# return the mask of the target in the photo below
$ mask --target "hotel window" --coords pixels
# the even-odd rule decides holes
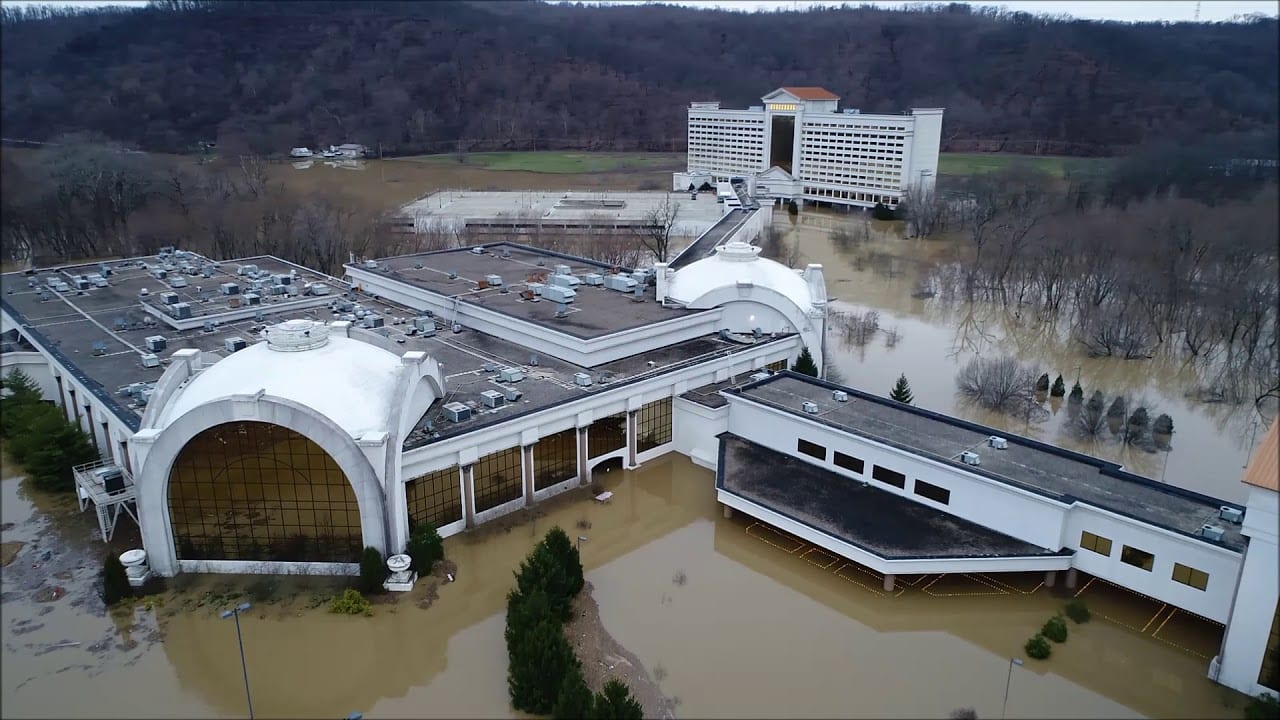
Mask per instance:
[[[800,453],[822,460],[826,461],[826,447],[803,439],[797,439],[797,449]]]
[[[459,469],[456,464],[409,480],[405,485],[408,524],[411,529],[421,523],[428,522],[437,528],[462,519],[461,490]]]
[[[1202,591],[1206,589],[1209,576],[1206,572],[1177,563],[1173,566],[1172,579],[1177,582],[1187,585]]]
[[[858,458],[836,451],[834,454],[834,464],[839,467],[861,474],[864,470],[864,463],[862,459]]]
[[[1081,548],[1109,557],[1112,547],[1112,541],[1109,539],[1083,530],[1079,544]]]
[[[540,439],[533,445],[534,474],[535,490],[541,490],[576,476],[577,472],[577,429],[569,428],[562,431]]]
[[[665,398],[650,403],[640,408],[636,413],[637,451],[643,452],[671,442],[672,438],[672,398]]]
[[[918,479],[915,482],[913,491],[916,494],[942,504],[949,504],[950,492],[949,490]]]
[[[614,415],[601,418],[595,421],[589,426],[588,435],[588,458],[594,458],[626,447],[626,413],[619,413]]]
[[[1151,553],[1125,545],[1122,546],[1121,561],[1149,572],[1153,569],[1154,557]]]
[[[873,465],[872,477],[877,481],[900,488],[905,488],[905,475],[881,466]]]
[[[474,464],[474,486],[475,512],[481,512],[519,498],[523,495],[522,478],[521,447],[514,447],[484,456]]]

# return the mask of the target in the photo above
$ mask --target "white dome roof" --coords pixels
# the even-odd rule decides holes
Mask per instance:
[[[297,402],[326,416],[354,438],[371,431],[387,431],[391,425],[390,410],[401,362],[399,356],[367,343],[340,336],[328,336],[325,343],[322,338],[330,329],[319,323],[314,324],[312,334],[320,337],[310,348],[300,349],[294,337],[305,329],[296,324],[268,328],[269,342],[259,342],[233,354],[205,369],[178,392],[161,416],[160,427],[201,405],[234,395],[254,395],[261,389],[265,394]],[[286,349],[277,344],[281,338],[293,346]],[[272,334],[277,329],[285,332]]]
[[[760,248],[744,242],[734,241],[718,247],[714,256],[697,261],[675,272],[667,288],[667,296],[689,306],[708,293],[723,287],[735,287],[741,282],[751,282],[754,286],[769,288],[785,296],[805,314],[813,309],[808,283],[800,274],[775,261],[759,257]]]

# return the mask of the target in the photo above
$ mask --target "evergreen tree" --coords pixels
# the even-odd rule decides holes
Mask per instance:
[[[551,712],[552,720],[583,720],[593,716],[593,695],[586,683],[579,667],[575,664],[566,672]]]
[[[1106,415],[1109,420],[1114,420],[1123,419],[1126,413],[1127,403],[1123,395],[1117,395],[1109,407],[1107,411]]]
[[[541,542],[545,545],[551,557],[555,558],[562,569],[565,584],[562,590],[567,599],[572,599],[581,591],[585,584],[579,551],[570,540],[566,532],[558,525],[548,531]]]
[[[814,377],[818,376],[819,372],[815,362],[807,347],[804,348],[791,368],[792,371]]]
[[[388,573],[381,552],[374,547],[371,546],[364,548],[360,563],[360,573],[358,581],[359,589],[364,594],[380,593],[384,590],[383,585]]]
[[[1083,402],[1083,390],[1079,383],[1074,383],[1068,399],[1070,403],[1077,404]]]
[[[1048,392],[1050,388],[1050,381],[1048,373],[1043,373],[1037,380],[1035,387],[1035,392]]]
[[[510,661],[509,672],[509,690],[514,708],[527,712],[542,715],[551,713],[566,675],[571,667],[580,667],[559,622],[552,618],[547,618],[533,626],[518,644],[509,650]]]
[[[1147,433],[1149,426],[1149,418],[1147,409],[1144,407],[1137,407],[1128,420],[1125,436],[1125,441],[1132,443],[1141,440]]]
[[[420,524],[413,528],[405,550],[412,560],[411,568],[421,574],[429,573],[437,560],[441,560],[444,556],[443,543],[442,539],[432,524],[428,522]]]
[[[570,592],[573,582],[561,559],[554,556],[548,547],[540,542],[522,564],[516,574],[517,589],[520,594],[527,595],[540,591],[545,593],[551,614],[560,621],[568,620],[570,613],[570,602],[573,596]]]
[[[102,582],[101,596],[105,604],[109,607],[132,594],[132,589],[128,581],[127,571],[115,553],[108,553],[104,560],[103,568],[100,574],[100,578]]]
[[[633,698],[627,685],[617,679],[611,679],[605,683],[600,694],[596,695],[593,704],[593,716],[599,720],[643,720],[643,710],[639,703]]]
[[[1063,397],[1066,393],[1066,391],[1063,377],[1060,373],[1054,381],[1050,391],[1050,397]]]
[[[1161,413],[1155,420],[1152,426],[1152,431],[1157,434],[1166,435],[1172,434],[1173,430],[1173,422],[1170,415]]]
[[[60,410],[51,405],[41,403],[21,413],[26,426],[19,431],[19,436],[13,445],[15,449],[15,459],[19,459],[29,477],[38,488],[49,491],[69,491],[75,489],[73,467],[96,460],[98,455],[87,435],[76,426],[66,421]]]
[[[913,394],[905,374],[901,374],[891,390],[890,398],[898,402],[910,405],[913,401]]]

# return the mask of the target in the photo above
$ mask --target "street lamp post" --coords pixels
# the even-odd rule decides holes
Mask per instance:
[[[1004,698],[1002,705],[1001,718],[1005,718],[1005,712],[1006,710],[1010,687],[1012,671],[1015,665],[1019,666],[1023,666],[1023,660],[1016,658],[1011,658],[1009,663]]]
[[[222,619],[234,618],[245,687],[249,718],[253,720],[254,716],[246,665],[239,621],[239,616],[241,612],[246,612],[251,608],[251,604],[246,602],[239,605],[229,610],[224,611],[220,614]]]
[[[577,541],[575,545],[575,549],[580,549],[581,542],[587,541],[589,537],[580,535],[577,537]]]

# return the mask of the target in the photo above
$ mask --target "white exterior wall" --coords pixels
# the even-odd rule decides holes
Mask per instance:
[[[1279,495],[1275,492],[1259,488],[1251,488],[1243,528],[1249,542],[1221,653],[1217,661],[1218,670],[1217,681],[1246,694],[1255,695],[1269,691],[1257,681],[1280,592],[1277,570],[1280,565],[1280,555],[1277,551],[1277,529],[1280,525]]]
[[[912,108],[912,115],[914,122],[914,134],[913,141],[910,145],[910,156],[904,180],[907,186],[920,185],[928,192],[934,190],[936,185],[941,139],[942,122],[944,110],[940,108]]]
[[[764,170],[768,154],[766,143],[766,124],[764,111],[736,110],[709,110],[690,108],[688,115],[688,146],[687,167],[688,173],[698,173],[742,175],[753,174]]]
[[[38,385],[43,396],[48,399],[56,399],[57,387],[54,381],[50,363],[41,353],[33,351],[11,352],[0,354],[0,375],[7,375],[14,370],[19,370],[25,374]]]
[[[717,436],[728,429],[729,409],[727,405],[720,408],[710,408],[689,400],[677,397],[673,401],[673,437],[675,450],[689,457],[695,464],[714,471],[718,465],[718,453],[719,441]]]
[[[871,482],[873,487],[929,506],[1049,550],[1077,549],[1070,566],[1218,622],[1226,622],[1242,559],[1241,554],[1076,501],[1068,504],[972,473],[741,398],[730,396],[729,432],[759,444],[836,473]],[[1210,578],[1205,592],[1171,580],[1173,564],[1177,562],[1208,573]],[[1151,572],[1120,562],[1121,546],[1126,544],[1156,555]],[[1113,546],[1109,559],[1079,547],[1080,533],[1084,529],[1112,540]],[[916,478],[950,490],[950,502],[945,506],[912,493]],[[906,474],[904,490],[871,479],[873,464]],[[827,447],[826,463],[796,452],[799,437]],[[864,460],[863,475],[833,465],[835,450]]]

